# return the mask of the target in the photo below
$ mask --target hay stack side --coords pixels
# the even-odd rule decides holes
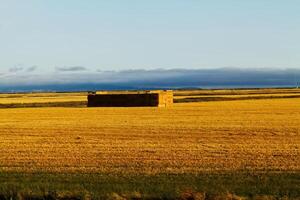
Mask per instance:
[[[173,91],[169,90],[165,91],[161,91],[157,94],[159,94],[159,102],[158,107],[169,107],[173,105]]]

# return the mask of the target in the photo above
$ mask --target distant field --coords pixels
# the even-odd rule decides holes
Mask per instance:
[[[8,190],[11,184],[16,184],[16,189],[33,188],[56,188],[50,184],[59,185],[59,190],[71,190],[70,187],[79,188],[81,192],[90,192],[94,195],[100,191],[123,193],[135,191],[139,193],[147,192],[152,195],[157,193],[161,196],[165,193],[180,196],[185,191],[218,192],[236,194],[250,198],[254,195],[268,195],[285,196],[296,199],[300,196],[300,158],[300,98],[288,98],[258,99],[245,100],[177,103],[171,108],[87,108],[83,107],[71,108],[60,107],[0,109],[0,199],[2,190]],[[28,98],[43,102],[49,100],[86,98],[81,94],[51,94],[36,96],[28,95]],[[176,93],[176,99],[188,96],[218,95],[228,97],[221,91],[180,91]],[[257,94],[261,91],[254,91],[240,91],[236,96],[257,95],[268,96],[269,94]],[[23,96],[5,98],[0,96],[0,101],[8,103],[10,99],[27,98]],[[288,90],[278,94],[283,96],[297,93],[300,90]],[[270,93],[274,96],[277,91]]]
[[[0,94],[0,108],[11,108],[34,107],[81,107],[86,106],[87,97],[87,93],[85,92],[81,92],[83,93],[29,93],[21,94],[23,93],[15,94]]]
[[[179,95],[183,96],[198,95],[242,95],[261,94],[298,94],[300,93],[300,89],[293,88],[289,89],[281,89],[273,88],[275,89],[269,88],[265,88],[267,89],[219,89],[211,90],[207,89],[199,90],[176,90],[176,94]]]
[[[291,98],[300,98],[300,89],[228,89],[226,90],[181,90],[175,91],[175,95],[174,102],[177,103],[201,102],[214,101],[223,101],[244,100],[267,99]]]
[[[174,90],[174,102],[177,103],[205,102],[212,101],[225,101],[240,100],[263,99],[293,98],[300,98],[300,89],[231,89],[223,90]],[[87,92],[71,92],[67,93],[27,93],[5,94],[0,94],[0,108],[12,108],[35,107],[86,107],[87,101]]]

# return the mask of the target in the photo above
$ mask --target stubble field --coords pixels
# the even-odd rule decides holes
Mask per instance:
[[[285,170],[289,171],[300,170],[300,99],[277,99],[274,100],[238,101],[177,104],[171,108],[42,108],[6,109],[0,110],[0,169],[11,171],[71,171],[94,172],[155,173],[169,172],[174,173],[195,173],[204,171],[235,170]]]

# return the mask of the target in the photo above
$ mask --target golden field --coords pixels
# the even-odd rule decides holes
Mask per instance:
[[[176,103],[173,107],[167,108],[28,108],[0,109],[0,171],[25,171],[29,172],[40,171],[62,172],[139,173],[153,174],[164,173],[186,173],[217,172],[237,170],[264,171],[300,171],[300,98],[283,98],[281,99],[246,100],[186,103]],[[78,98],[85,97],[78,94]],[[10,101],[7,97],[4,101]],[[200,95],[195,92],[195,96]],[[220,91],[219,95],[224,95]]]

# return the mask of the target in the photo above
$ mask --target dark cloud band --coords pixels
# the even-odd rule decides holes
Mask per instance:
[[[85,71],[88,69],[82,66],[70,66],[68,67],[58,67],[54,68],[57,70],[55,71],[68,72],[74,72],[81,71]]]

